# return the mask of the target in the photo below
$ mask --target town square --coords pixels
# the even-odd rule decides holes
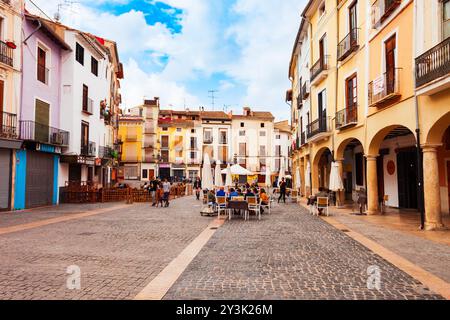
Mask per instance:
[[[335,301],[450,300],[450,0],[294,0],[257,2],[250,0],[73,1],[65,0],[1,0],[0,9],[0,300],[186,301],[175,307],[172,314],[205,318],[221,315],[274,315],[278,309],[268,301]],[[254,304],[192,305],[188,301],[262,301]]]

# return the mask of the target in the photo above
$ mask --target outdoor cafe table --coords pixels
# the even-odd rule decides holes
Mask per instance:
[[[227,209],[233,210],[235,211],[239,210],[240,211],[248,211],[248,203],[245,201],[229,201],[227,204]]]

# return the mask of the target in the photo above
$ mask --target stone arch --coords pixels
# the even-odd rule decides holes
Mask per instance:
[[[346,149],[349,144],[355,142],[355,143],[358,142],[363,148],[364,150],[364,146],[363,144],[359,139],[355,138],[348,138],[340,143],[336,150],[336,152],[335,159],[339,160],[344,158],[344,153]]]
[[[313,167],[314,166],[318,165],[321,158],[324,153],[328,151],[331,153],[332,153],[331,149],[327,147],[324,147],[320,149],[315,153],[312,163]]]
[[[422,143],[433,145],[437,145],[442,143],[442,139],[444,135],[444,134],[450,125],[450,111],[444,115],[437,121],[434,124],[429,130],[426,134],[426,136],[425,141],[422,141]]]
[[[395,131],[399,131],[402,130],[407,131],[415,136],[412,130],[409,128],[402,125],[390,125],[378,131],[371,139],[368,146],[366,153],[366,155],[375,156],[377,156],[379,152],[380,148],[381,145],[387,136],[391,133]]]

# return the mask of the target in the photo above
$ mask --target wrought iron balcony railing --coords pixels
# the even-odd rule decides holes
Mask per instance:
[[[97,152],[96,147],[96,143],[94,142],[89,141],[88,145],[82,144],[81,149],[81,155],[85,156],[94,157],[95,157]]]
[[[69,132],[32,121],[20,121],[20,139],[24,140],[33,141],[41,143],[54,145],[61,146],[69,146]]]
[[[327,120],[327,116],[322,116],[308,125],[307,128],[307,135],[308,139],[309,139],[321,133],[329,132],[328,131]]]
[[[309,97],[310,93],[310,86],[309,81],[305,81],[307,82],[304,82],[301,90],[302,94],[302,99],[305,100]]]
[[[13,49],[6,44],[5,42],[1,41],[0,42],[0,62],[10,66],[12,67],[13,65]]]
[[[358,37],[359,33],[359,29],[355,28],[354,29],[350,31],[338,45],[337,51],[337,55],[338,61],[342,61],[349,56],[352,52],[356,51],[359,47]]]
[[[113,148],[106,146],[100,146],[99,149],[99,158],[106,159],[110,159],[114,158],[114,152]]]
[[[311,67],[310,73],[311,81],[315,80],[322,72],[329,69],[329,55],[326,55],[322,57]]]
[[[299,96],[297,98],[297,109],[300,110],[303,106],[303,104],[302,93],[300,92]]]
[[[399,97],[400,95],[400,89],[399,72],[400,68],[397,68],[392,71],[387,72],[378,78],[373,81],[369,83],[368,90],[369,102],[369,106],[376,106],[380,104]]]
[[[15,139],[19,138],[18,137],[17,122],[17,115],[15,114],[4,112],[0,112],[0,138]]]
[[[416,59],[416,87],[422,86],[432,81],[447,75],[450,73],[450,37],[439,44],[423,54]]]
[[[358,120],[358,114],[357,110],[358,110],[356,105],[352,106],[350,106],[336,113],[336,119],[335,117],[336,125],[336,129],[342,129],[348,126],[352,125],[357,124]]]
[[[373,3],[372,8],[372,26],[375,28],[379,27],[392,13],[401,3],[401,0],[377,0]]]

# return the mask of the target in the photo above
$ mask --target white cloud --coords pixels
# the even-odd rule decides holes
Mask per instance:
[[[76,14],[63,14],[63,21],[69,25],[117,41],[120,55],[125,61],[125,78],[122,83],[122,93],[126,107],[141,103],[143,96],[151,97],[160,96],[163,104],[170,105],[183,106],[185,98],[188,106],[209,105],[206,92],[209,88],[209,84],[205,83],[205,95],[197,97],[186,89],[189,82],[197,80],[199,76],[207,77],[215,73],[225,73],[232,79],[219,82],[221,92],[225,92],[235,86],[245,86],[246,96],[239,99],[233,104],[248,105],[273,111],[279,118],[288,118],[290,112],[284,102],[284,92],[289,86],[287,71],[291,52],[300,19],[300,11],[306,1],[292,0],[236,0],[234,7],[229,7],[223,2],[203,0],[161,0],[169,5],[184,10],[181,16],[182,33],[173,35],[166,26],[160,23],[150,26],[146,23],[144,13],[136,9],[117,16],[107,12],[99,12],[91,7],[88,0],[79,0],[80,4],[75,6]],[[143,61],[138,60],[146,53],[152,51],[147,55],[150,61],[166,55],[170,58],[165,68],[161,71],[145,74]],[[46,11],[52,13],[56,11],[58,0],[33,0]],[[231,52],[226,48],[226,38],[237,44],[237,51]],[[233,25],[228,21],[222,21],[227,9],[233,17]],[[127,3],[131,0],[99,0],[103,3]]]

